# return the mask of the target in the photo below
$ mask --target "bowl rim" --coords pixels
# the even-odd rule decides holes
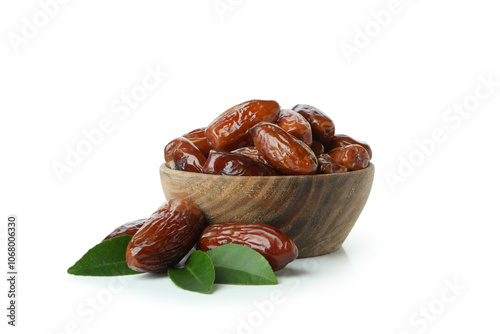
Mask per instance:
[[[370,162],[370,163],[366,168],[354,171],[351,171],[343,173],[323,174],[301,175],[288,175],[266,176],[234,176],[211,174],[206,174],[193,172],[189,172],[171,169],[163,162],[160,166],[160,173],[170,174],[179,176],[182,175],[193,175],[194,177],[207,178],[245,178],[245,180],[259,179],[260,181],[263,178],[271,180],[282,179],[289,179],[293,178],[297,179],[320,178],[326,178],[337,177],[337,178],[353,176],[354,174],[358,175],[364,173],[371,173],[375,168],[374,164]]]

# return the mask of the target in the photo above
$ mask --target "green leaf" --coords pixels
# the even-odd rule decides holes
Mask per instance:
[[[185,265],[185,267],[180,269],[172,268],[168,270],[168,274],[173,283],[179,287],[186,290],[203,293],[210,293],[215,279],[215,272],[213,264],[209,256],[205,253],[199,250],[197,250],[190,255]]]
[[[215,268],[216,283],[246,285],[266,285],[277,284],[277,279],[269,263],[261,254],[247,246],[236,244],[225,244],[217,247],[207,252],[211,259]]]
[[[69,274],[81,276],[114,276],[140,274],[141,272],[134,271],[127,266],[125,256],[126,250],[129,243],[132,238],[130,235],[125,235],[106,240],[98,244],[92,248],[79,260],[71,267],[67,271]]]

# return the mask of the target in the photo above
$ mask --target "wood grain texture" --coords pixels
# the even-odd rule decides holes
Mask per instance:
[[[339,249],[347,237],[362,211],[369,196],[373,181],[375,168],[372,163],[365,169],[348,173],[295,176],[269,176],[265,177],[243,176],[225,176],[194,173],[172,170],[163,163],[160,167],[160,175],[162,186],[166,199],[185,198],[196,204],[203,212],[208,224],[223,222],[237,222],[266,223],[277,227],[293,239],[299,250],[299,257],[309,257],[325,254]]]

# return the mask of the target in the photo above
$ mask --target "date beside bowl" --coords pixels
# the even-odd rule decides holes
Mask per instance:
[[[330,174],[274,176],[227,176],[195,173],[170,169],[165,163],[160,166],[160,177],[165,199],[184,198],[193,202],[202,210],[208,224],[231,222],[266,223],[276,227],[292,238],[299,250],[299,258],[311,257],[325,254],[335,251],[341,247],[362,211],[369,196],[374,178],[375,167],[371,163],[367,168],[346,173]]]

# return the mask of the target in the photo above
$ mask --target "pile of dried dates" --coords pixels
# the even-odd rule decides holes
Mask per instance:
[[[300,103],[291,109],[282,109],[276,101],[252,100],[237,105],[229,109],[216,118],[208,127],[194,130],[169,142],[164,149],[164,157],[167,166],[172,169],[190,172],[234,176],[265,176],[326,174],[347,172],[365,168],[369,165],[372,154],[370,146],[364,142],[356,140],[346,135],[336,135],[334,122],[318,108]]]
[[[147,219],[138,220],[122,225],[106,237],[104,240],[125,235],[133,236],[126,251],[126,259],[128,267],[136,271],[159,273],[163,272],[179,263],[195,245],[198,250],[205,252],[219,246],[231,243],[247,246],[260,253],[269,263],[274,271],[282,269],[290,262],[296,259],[298,255],[298,250],[292,239],[276,228],[266,224],[254,223],[218,223],[206,227],[203,215],[199,208],[191,202],[185,199],[173,199],[166,202]]]

